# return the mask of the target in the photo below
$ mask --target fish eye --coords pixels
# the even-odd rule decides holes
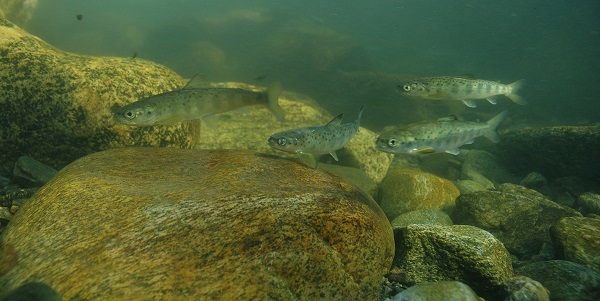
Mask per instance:
[[[404,91],[409,92],[411,89],[410,85],[404,85],[403,88]]]
[[[394,147],[397,146],[397,142],[396,139],[392,138],[388,140],[388,144],[390,147]]]
[[[281,146],[283,146],[287,144],[287,140],[285,138],[281,138],[277,140],[277,144]]]
[[[135,115],[133,111],[127,111],[125,114],[126,117],[130,119],[132,119],[136,116]]]

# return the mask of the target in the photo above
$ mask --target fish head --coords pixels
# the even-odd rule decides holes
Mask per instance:
[[[394,131],[382,133],[377,139],[376,142],[376,148],[381,151],[389,153],[415,153],[419,148],[417,139],[409,135],[406,135],[400,132]]]
[[[274,134],[268,139],[268,143],[272,148],[287,152],[296,152],[301,151],[302,145],[302,134],[297,131],[287,131]]]
[[[425,82],[417,80],[413,80],[413,81],[406,82],[397,86],[397,92],[402,95],[419,96],[425,95],[428,93],[427,84]]]
[[[117,122],[128,125],[141,126],[147,126],[154,125],[157,119],[156,108],[151,105],[138,106],[135,102],[117,109],[114,114],[114,118]]]

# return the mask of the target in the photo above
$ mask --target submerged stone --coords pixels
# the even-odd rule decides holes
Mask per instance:
[[[377,300],[381,281],[389,269],[394,253],[394,245],[392,229],[384,214],[371,197],[340,178],[281,158],[244,151],[209,151],[161,148],[121,148],[93,154],[76,161],[62,170],[21,208],[1,237],[2,257],[5,263],[0,262],[0,291],[10,291],[29,281],[42,281],[58,292],[65,300],[105,298],[115,300],[159,298],[163,299],[282,300]]]

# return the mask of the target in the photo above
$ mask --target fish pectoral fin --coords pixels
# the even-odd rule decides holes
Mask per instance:
[[[490,103],[494,105],[497,104],[497,100],[494,98],[490,97],[490,98],[485,99]]]
[[[301,152],[297,152],[299,156],[301,162],[310,167],[314,169],[316,169],[317,165],[317,162],[315,156],[309,153]]]
[[[343,119],[343,115],[344,115],[343,113],[337,116],[328,123],[327,122],[326,126],[336,126],[341,124]]]
[[[458,148],[454,148],[456,149],[450,149],[445,151],[445,152],[453,155],[457,155],[460,154],[460,149]]]
[[[335,150],[329,153],[335,160],[335,161],[339,161],[338,158],[338,157]]]
[[[464,143],[466,144],[473,144],[474,142],[474,140],[470,140],[466,142]]]
[[[218,120],[218,116],[216,115],[205,115],[207,116],[203,116],[201,119],[207,127],[211,128],[215,128],[217,126]]]
[[[477,107],[477,106],[474,100],[464,99],[462,100],[461,100],[465,105],[471,108],[473,108]]]
[[[432,148],[428,147],[426,148],[422,148],[414,150],[414,153],[421,154],[428,154],[435,153],[435,150]]]
[[[232,111],[242,114],[249,114],[250,112],[250,108],[248,107],[239,107],[241,108],[237,108],[233,110]]]

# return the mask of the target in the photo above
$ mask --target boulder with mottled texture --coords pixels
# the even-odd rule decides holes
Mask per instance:
[[[166,300],[377,300],[381,281],[389,269],[394,255],[393,231],[385,215],[370,196],[340,178],[281,158],[247,151],[156,148],[120,148],[90,155],[74,162],[62,170],[21,208],[0,238],[0,291],[7,292],[29,282],[44,282],[58,292],[65,299],[146,300],[156,298]]]
[[[600,270],[600,219],[584,217],[566,217],[559,221],[550,228],[550,232],[553,243],[559,258],[571,261],[595,269]]]

